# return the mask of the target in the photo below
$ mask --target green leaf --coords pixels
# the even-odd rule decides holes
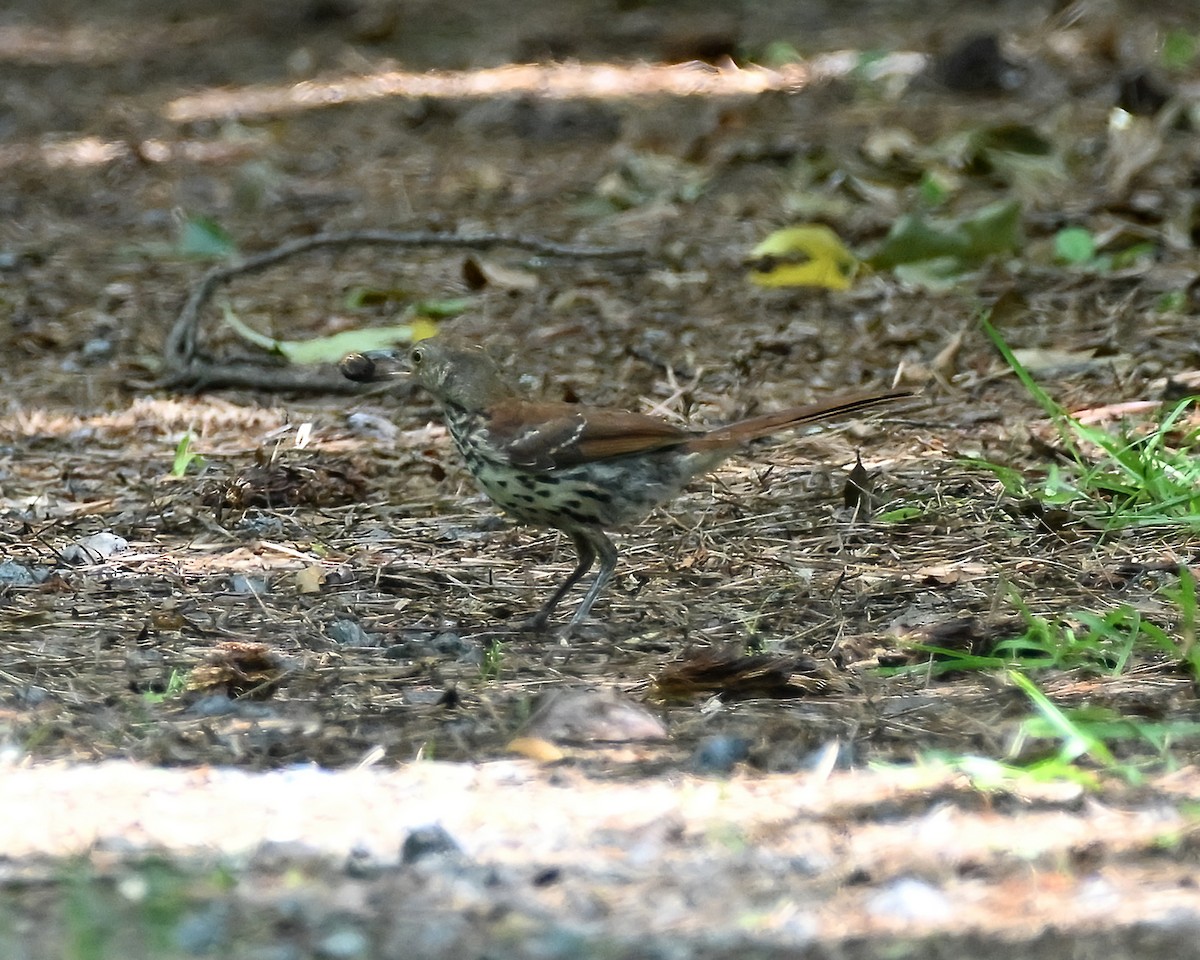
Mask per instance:
[[[926,171],[922,176],[917,187],[918,196],[925,207],[930,208],[941,206],[949,197],[951,193],[951,188],[946,180],[933,171]]]
[[[1062,742],[1060,758],[1072,761],[1087,754],[1103,766],[1113,769],[1117,767],[1115,759],[1104,743],[1092,735],[1058,707],[1027,677],[1018,671],[1010,670],[1008,674],[1009,681],[1020,688],[1031,701],[1045,722],[1053,732]]]
[[[204,465],[204,459],[193,451],[192,447],[194,436],[190,430],[183,434],[176,447],[171,470],[171,475],[178,478],[185,475],[189,467],[193,464],[199,468]]]
[[[882,513],[877,518],[878,521],[884,523],[900,523],[909,521],[923,516],[924,512],[922,508],[914,506],[900,508]]]
[[[901,216],[893,225],[887,237],[868,262],[877,269],[890,269],[902,265],[949,258],[951,266],[957,266],[959,272],[963,272],[992,256],[1016,252],[1021,246],[1020,224],[1021,210],[1019,202],[1009,200],[989,205],[956,221],[940,221],[914,214]]]
[[[1156,245],[1148,241],[1134,244],[1112,254],[1112,268],[1118,270],[1136,266],[1141,259],[1152,259],[1157,255],[1158,249]]]
[[[224,322],[245,340],[263,349],[284,357],[292,364],[305,365],[337,362],[350,353],[358,353],[390,348],[400,343],[410,343],[433,336],[436,332],[436,325],[430,320],[421,316],[413,316],[408,324],[343,331],[330,336],[306,341],[279,340],[260,333],[241,321],[227,304],[224,308]]]
[[[1168,32],[1164,38],[1160,56],[1163,65],[1167,70],[1178,71],[1187,69],[1197,57],[1197,36],[1189,31],[1179,27]]]
[[[773,69],[792,64],[803,63],[804,57],[793,44],[780,40],[769,42],[758,60],[762,65]]]
[[[889,55],[888,50],[876,48],[862,50],[857,53],[854,63],[848,75],[849,78],[858,83],[866,85],[873,85],[878,83],[880,79],[880,67],[887,62]]]
[[[414,315],[434,319],[442,319],[458,315],[470,309],[474,304],[474,298],[447,298],[418,301],[413,304],[411,310]]]
[[[1162,313],[1183,313],[1187,307],[1189,298],[1186,290],[1177,289],[1165,292],[1158,297],[1155,302],[1155,311]]]
[[[963,261],[955,257],[946,256],[912,263],[901,264],[895,267],[893,275],[908,286],[922,288],[929,291],[938,292],[950,291],[957,287],[967,270]]]
[[[1002,201],[984,207],[972,215],[960,221],[960,228],[967,239],[968,259],[972,262],[979,262],[993,255],[1005,255],[1016,252],[1021,246],[1020,224],[1021,214],[1020,204],[1015,201]]]
[[[370,307],[401,303],[409,299],[410,293],[402,288],[376,288],[361,286],[354,286],[347,290],[344,299],[344,303],[347,309],[358,310]]]
[[[960,261],[966,250],[965,238],[951,230],[939,228],[919,214],[908,214],[900,217],[894,222],[880,249],[868,259],[870,264],[877,269],[891,269],[901,264],[918,262],[948,257]]]
[[[1081,227],[1070,227],[1060,230],[1054,237],[1054,250],[1056,259],[1064,263],[1076,265],[1084,264],[1094,260],[1096,253],[1095,241],[1090,231]]]
[[[161,703],[170,697],[175,697],[187,690],[187,675],[177,669],[172,669],[165,689],[161,692],[147,691],[143,693],[144,702],[155,704]]]
[[[212,219],[201,216],[190,216],[180,224],[177,242],[177,250],[180,255],[196,259],[228,259],[237,255],[237,247],[231,236]]]

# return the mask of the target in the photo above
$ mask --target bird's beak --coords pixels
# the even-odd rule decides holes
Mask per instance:
[[[363,383],[373,383],[410,375],[410,371],[404,366],[405,351],[390,349],[384,349],[346,355],[339,363],[339,369],[343,376],[352,381]]]

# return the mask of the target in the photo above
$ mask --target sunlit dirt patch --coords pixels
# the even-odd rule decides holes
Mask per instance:
[[[165,114],[170,121],[181,123],[213,118],[278,114],[392,97],[475,98],[520,95],[534,95],[552,98],[582,98],[603,99],[655,95],[720,97],[762,93],[769,90],[795,90],[809,78],[809,68],[797,64],[776,70],[730,67],[724,69],[702,64],[574,64],[528,64],[465,72],[424,72],[386,71],[364,76],[305,81],[281,86],[209,91],[177,99],[166,105]]]

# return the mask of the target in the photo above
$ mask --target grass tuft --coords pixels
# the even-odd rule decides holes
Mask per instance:
[[[1030,485],[1022,475],[1008,467],[980,462],[994,472],[1010,492],[1076,508],[1102,521],[1110,530],[1135,524],[1180,527],[1190,532],[1200,532],[1200,427],[1185,428],[1184,416],[1197,400],[1192,396],[1164,409],[1160,420],[1148,429],[1124,424],[1114,431],[1085,424],[1070,415],[1047,394],[1017,358],[994,326],[984,317],[981,327],[1027,390],[1049,417],[1071,462],[1063,466],[1052,465],[1040,484]],[[1100,452],[1097,459],[1088,454],[1091,449]]]

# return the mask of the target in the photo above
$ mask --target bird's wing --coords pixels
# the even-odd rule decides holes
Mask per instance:
[[[586,408],[564,403],[533,404],[520,401],[495,407],[487,425],[490,439],[514,466],[535,470],[548,470],[675,446],[693,440],[695,434],[653,417],[617,410]]]

